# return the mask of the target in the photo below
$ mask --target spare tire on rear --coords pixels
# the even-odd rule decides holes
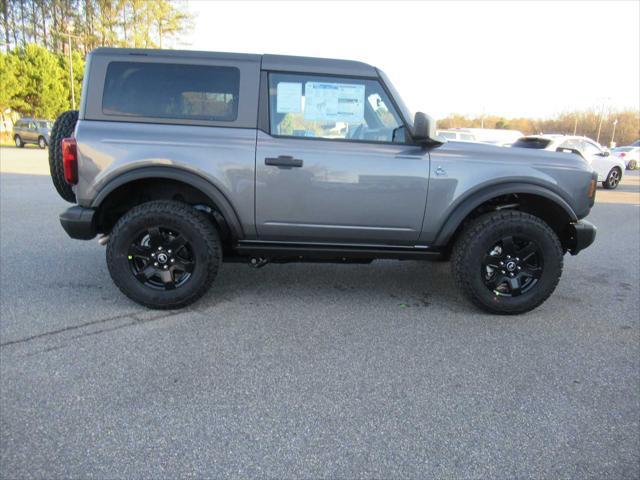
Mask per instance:
[[[51,177],[56,190],[63,199],[72,203],[76,203],[76,197],[70,185],[65,182],[61,143],[62,139],[72,136],[78,119],[78,110],[71,110],[65,112],[58,116],[53,126],[50,137],[49,162]]]

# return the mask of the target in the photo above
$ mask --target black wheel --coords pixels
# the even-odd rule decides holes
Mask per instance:
[[[110,235],[106,251],[108,269],[114,282],[122,292],[134,301],[149,308],[160,309],[174,309],[183,307],[195,301],[205,293],[215,279],[221,259],[222,251],[218,234],[214,226],[204,214],[186,204],[174,201],[161,200],[148,202],[133,208],[118,220]]]
[[[637,164],[636,160],[630,160],[626,168],[629,170],[634,170],[637,168]]]
[[[63,113],[57,118],[53,126],[50,137],[49,162],[51,176],[54,186],[59,194],[63,199],[72,203],[76,201],[75,195],[70,185],[66,183],[64,176],[63,164],[62,157],[61,140],[72,136],[78,119],[78,110],[71,110]]]
[[[14,140],[16,147],[21,148],[23,148],[25,145],[23,141],[19,135],[15,135],[14,138]]]
[[[478,306],[489,312],[499,314],[518,314],[532,310],[545,301],[553,292],[557,285],[562,272],[563,260],[563,250],[557,235],[542,219],[526,213],[517,211],[501,211],[482,215],[465,228],[455,244],[452,257],[452,266],[454,278],[462,293]]]
[[[616,189],[620,182],[622,175],[621,169],[618,167],[613,167],[607,176],[606,180],[602,184],[605,189]]]
[[[48,146],[47,145],[46,141],[44,137],[40,136],[38,139],[38,144],[39,148],[44,149]]]

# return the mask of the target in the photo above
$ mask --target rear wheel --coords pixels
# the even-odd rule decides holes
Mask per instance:
[[[17,148],[23,148],[25,144],[19,135],[15,135],[14,138],[14,142]]]
[[[605,189],[613,189],[617,188],[620,182],[622,175],[620,168],[614,166],[611,170],[607,176],[606,180],[602,184]]]
[[[180,202],[163,200],[145,203],[130,210],[114,226],[107,245],[107,266],[114,282],[124,294],[139,304],[156,309],[173,309],[183,307],[195,301],[205,293],[215,279],[221,259],[221,248],[218,234],[212,223],[202,213],[188,205]]]
[[[78,110],[71,110],[63,113],[57,118],[53,126],[50,137],[49,162],[51,176],[54,186],[61,197],[74,204],[76,200],[75,194],[70,185],[65,181],[63,165],[61,142],[63,138],[71,137],[73,135],[78,118]]]
[[[454,246],[452,258],[452,266],[454,278],[462,293],[479,307],[489,312],[499,314],[517,314],[529,311],[537,307],[549,297],[557,285],[562,272],[563,260],[563,252],[559,239],[553,230],[538,217],[520,211],[504,211],[488,213],[476,219],[464,230]]]

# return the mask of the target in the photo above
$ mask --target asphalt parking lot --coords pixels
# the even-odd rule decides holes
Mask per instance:
[[[640,474],[640,176],[632,171],[614,193],[598,189],[598,201],[589,219],[600,228],[595,245],[576,257],[566,256],[564,275],[552,299],[530,314],[507,318],[482,314],[463,301],[454,290],[447,263],[379,261],[367,266],[307,264],[271,265],[257,271],[240,264],[224,264],[212,290],[196,305],[179,312],[147,311],[125,298],[110,281],[101,245],[68,239],[58,223],[58,213],[68,205],[57,196],[47,174],[46,153],[35,149],[1,148],[0,153],[0,478],[180,478],[184,477],[355,478],[638,478]]]

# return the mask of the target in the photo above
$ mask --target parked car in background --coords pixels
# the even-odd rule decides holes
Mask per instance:
[[[626,169],[631,170],[637,169],[640,164],[640,146],[623,146],[621,147],[617,147],[611,150],[611,154],[621,159],[625,165]]]
[[[475,135],[465,132],[453,129],[451,130],[437,130],[436,134],[448,140],[457,141],[477,142]]]
[[[594,141],[586,137],[572,136],[557,134],[544,134],[522,137],[511,146],[515,148],[524,148],[554,151],[573,151],[580,154],[591,166],[598,175],[598,181],[602,182],[603,187],[609,189],[616,189],[622,177],[622,173],[626,166],[624,162],[618,157],[610,154],[610,152]]]
[[[478,142],[492,144],[500,146],[510,146],[520,138],[525,135],[521,132],[516,130],[500,129],[470,128],[462,128],[453,130],[473,135]]]
[[[38,145],[42,149],[46,148],[49,145],[51,130],[53,122],[49,120],[28,118],[22,118],[15,123],[13,130],[13,137],[16,147],[21,148],[30,143]]]

